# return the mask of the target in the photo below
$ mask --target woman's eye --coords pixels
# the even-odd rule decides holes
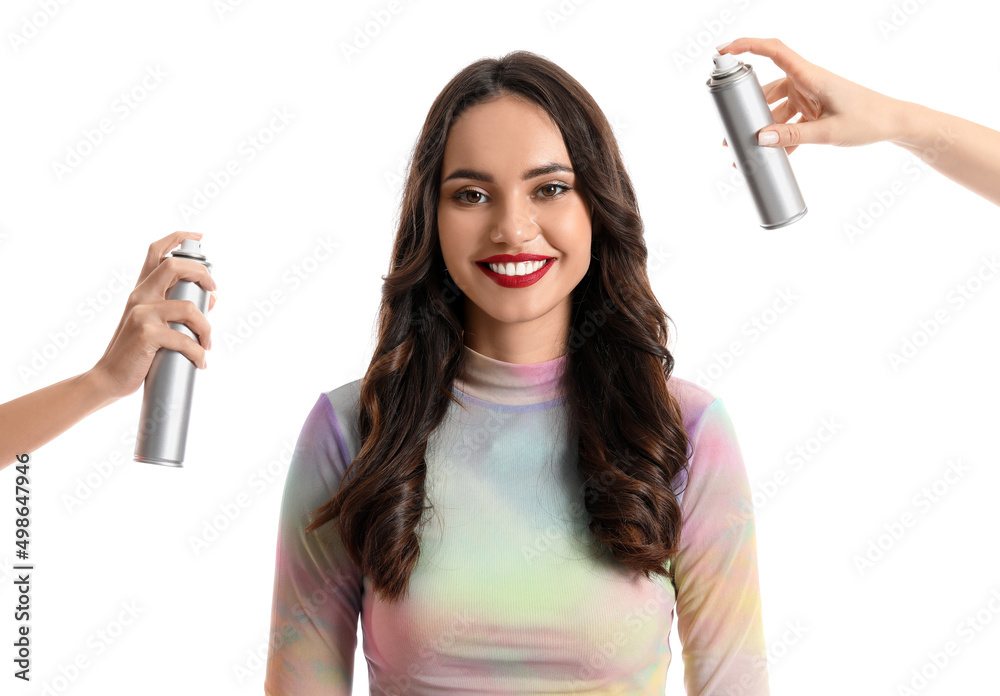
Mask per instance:
[[[489,198],[479,190],[467,189],[456,192],[452,197],[465,204],[474,205],[486,202]],[[569,191],[570,187],[564,184],[550,183],[542,186],[535,192],[543,198],[554,199]]]
[[[569,190],[569,187],[561,184],[550,183],[544,185],[538,190],[542,195],[543,198],[554,198]]]
[[[453,196],[461,202],[472,204],[476,204],[481,202],[485,199],[485,195],[478,191],[472,190],[463,190],[465,191],[460,191]],[[477,198],[471,200],[466,196],[476,196]]]

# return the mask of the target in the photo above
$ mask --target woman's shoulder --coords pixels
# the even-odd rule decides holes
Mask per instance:
[[[358,454],[357,415],[361,380],[357,379],[325,392],[319,393],[303,423],[295,448],[289,472],[289,485],[297,487],[300,492],[315,489],[321,492],[336,490],[349,465]]]
[[[747,477],[734,426],[722,399],[701,385],[685,379],[671,376],[668,382],[668,388],[678,401],[682,414],[685,429],[689,437],[688,452],[690,467],[679,471],[673,487],[680,501],[690,501],[690,496],[686,494],[690,477],[691,482],[697,481],[696,490],[717,486],[719,491],[746,482]],[[713,494],[716,501],[728,499],[725,495]],[[703,497],[703,493],[696,493],[695,500]]]
[[[340,411],[353,409],[357,408],[359,401],[362,378],[359,378],[341,385],[323,393],[335,410]]]
[[[678,401],[683,417],[685,429],[690,433],[694,434],[698,424],[708,409],[718,397],[707,389],[696,383],[672,374],[668,380],[668,389]]]
[[[328,413],[328,419],[350,453],[355,456],[359,449],[359,440],[357,428],[362,377],[322,393],[316,406]]]

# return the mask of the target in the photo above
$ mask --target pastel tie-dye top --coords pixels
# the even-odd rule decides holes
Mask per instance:
[[[663,694],[671,653],[668,638],[676,609],[687,695],[769,695],[758,576],[754,518],[748,477],[732,423],[721,401],[696,384],[672,375],[668,383],[680,404],[693,449],[688,472],[676,481],[683,513],[681,540],[671,579],[632,573],[607,554],[593,554],[583,501],[583,482],[576,469],[576,438],[557,384],[568,355],[537,364],[514,364],[491,359],[465,346],[465,373],[451,388],[466,408],[450,403],[446,418],[430,438],[426,452],[426,495],[434,507],[420,530],[420,554],[402,603],[383,603],[346,555],[334,522],[306,535],[307,514],[330,499],[360,447],[356,426],[360,379],[321,395],[306,419],[287,474],[279,522],[271,632],[265,687],[270,696],[350,695],[360,615],[371,694]]]

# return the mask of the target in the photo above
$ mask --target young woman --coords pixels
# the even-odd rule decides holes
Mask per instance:
[[[687,693],[768,694],[753,510],[748,478],[731,420],[719,398],[674,375],[665,314],[649,286],[645,241],[636,198],[608,121],[588,92],[560,67],[530,52],[477,61],[455,76],[432,104],[411,160],[389,274],[385,277],[378,343],[365,377],[321,395],[307,418],[290,465],[281,510],[265,693],[273,695],[350,694],[359,615],[372,694],[505,693],[662,694],[672,654],[667,640],[676,609]]]

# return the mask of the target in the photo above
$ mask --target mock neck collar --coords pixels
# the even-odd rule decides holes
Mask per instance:
[[[521,364],[505,362],[488,357],[463,344],[464,372],[455,380],[454,385],[463,392],[480,400],[505,405],[525,405],[543,403],[563,396],[560,380],[566,367],[568,353],[550,360],[532,364]]]

